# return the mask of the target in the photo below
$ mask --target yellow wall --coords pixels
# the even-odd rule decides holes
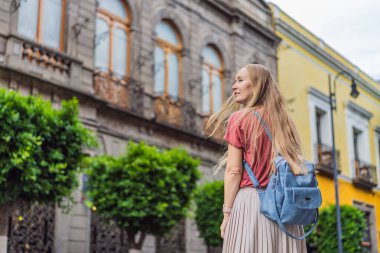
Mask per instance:
[[[307,158],[311,159],[313,150],[312,137],[310,122],[309,99],[309,88],[313,87],[328,96],[328,77],[329,73],[333,77],[339,72],[323,60],[319,59],[316,54],[301,46],[294,37],[284,33],[278,27],[279,20],[287,24],[295,31],[302,34],[303,38],[309,42],[313,43],[315,47],[323,50],[335,59],[360,76],[363,80],[376,89],[378,94],[380,93],[380,85],[363,72],[359,70],[355,70],[355,66],[334,50],[326,45],[321,46],[321,40],[315,36],[275,6],[271,5],[272,11],[274,14],[274,26],[276,30],[276,34],[283,40],[278,49],[278,80],[281,90],[287,101],[292,117],[296,124],[301,138],[303,142],[303,147]],[[352,205],[354,200],[367,203],[374,206],[376,215],[377,243],[380,253],[380,195],[379,188],[375,189],[371,192],[360,189],[354,186],[350,181],[351,177],[349,169],[348,144],[346,128],[346,117],[345,106],[349,100],[372,113],[373,115],[369,122],[369,137],[371,164],[375,165],[377,164],[375,152],[375,127],[380,125],[380,100],[373,95],[368,93],[359,87],[360,94],[358,98],[354,99],[350,97],[350,87],[351,81],[341,76],[337,81],[337,110],[334,114],[336,149],[340,150],[340,167],[342,171],[343,178],[341,177],[339,181],[340,203]],[[323,199],[323,206],[335,203],[335,192],[332,178],[319,175],[318,177]]]

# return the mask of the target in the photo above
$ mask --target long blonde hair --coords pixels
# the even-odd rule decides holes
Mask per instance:
[[[294,174],[301,174],[305,172],[302,161],[304,160],[302,155],[300,139],[294,124],[287,112],[284,99],[279,90],[277,84],[273,79],[269,69],[259,64],[249,64],[244,67],[249,72],[249,80],[252,87],[252,93],[247,103],[243,106],[236,102],[233,94],[228,99],[222,106],[220,111],[213,114],[207,122],[206,129],[209,133],[210,137],[220,138],[225,132],[227,122],[232,113],[242,109],[241,117],[237,120],[237,124],[246,116],[256,110],[260,110],[260,114],[270,130],[273,138],[270,160],[273,161],[276,155],[276,151],[280,153],[288,162]],[[252,130],[251,146],[256,151],[256,141],[263,132],[263,127],[259,124],[255,124]],[[227,159],[227,150],[214,168],[218,171],[225,166]],[[267,173],[275,171],[274,163],[271,162],[271,170]],[[245,136],[247,136],[247,127],[243,131]],[[252,152],[254,154],[257,152]]]

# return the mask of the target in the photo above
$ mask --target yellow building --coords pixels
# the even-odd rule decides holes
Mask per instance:
[[[329,79],[333,87],[336,82],[336,110],[333,114],[334,118],[336,149],[339,153],[338,157],[340,205],[346,204],[356,206],[365,212],[369,227],[362,245],[369,248],[371,253],[380,251],[380,190],[379,186],[380,176],[380,84],[366,74],[285,13],[275,5],[271,5],[273,16],[273,23],[276,33],[282,40],[278,48],[278,81],[301,136],[306,157],[315,162],[319,172],[318,177],[323,199],[323,206],[335,203],[335,194],[333,177],[331,116],[329,102]],[[356,99],[350,96],[352,81],[350,75],[354,78],[360,95]]]

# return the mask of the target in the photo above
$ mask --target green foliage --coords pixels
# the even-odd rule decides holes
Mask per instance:
[[[318,228],[314,229],[312,233],[306,238],[306,243],[307,241],[308,246],[315,250],[316,250],[318,236],[317,233],[317,229]],[[304,231],[305,233],[310,230],[313,226],[313,224],[309,225],[304,226]],[[320,223],[320,222],[321,221],[317,222]]]
[[[367,227],[364,216],[364,213],[357,208],[352,206],[344,205],[341,208],[342,236],[343,248],[343,252],[351,253],[362,252],[361,243],[364,235],[364,231]],[[320,216],[317,228],[316,244],[319,253],[331,253],[338,252],[337,240],[336,219],[336,209],[335,205],[331,205],[320,212]]]
[[[190,203],[190,199],[200,173],[197,168],[199,164],[199,160],[191,158],[185,150],[177,148],[160,152],[156,147],[147,145],[142,142],[138,144],[129,142],[125,153],[118,157],[102,156],[87,159],[86,164],[88,176],[88,196],[92,199],[98,214],[107,220],[114,220],[119,227],[127,230],[128,234],[136,235],[137,231],[155,235],[162,235],[167,232],[185,216]]]
[[[223,219],[223,214],[221,209],[223,204],[224,184],[222,181],[215,181],[213,182],[204,184],[197,189],[195,196],[195,200],[197,207],[195,220],[197,225],[200,232],[201,237],[205,239],[206,244],[209,246],[221,246],[223,241],[220,235],[220,226]]]
[[[82,155],[83,145],[95,145],[94,137],[84,128],[78,119],[78,103],[76,99],[63,103],[61,109],[55,111],[50,103],[39,98],[30,96],[26,97],[22,96],[16,92],[0,89],[0,191],[0,205],[20,198],[28,202],[60,202],[63,197],[69,196],[72,190],[77,184],[76,175]]]

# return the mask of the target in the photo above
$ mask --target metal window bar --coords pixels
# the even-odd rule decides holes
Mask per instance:
[[[378,184],[377,179],[377,171],[375,166],[360,160],[356,159],[355,162],[355,166],[356,178],[363,181],[367,182],[371,184],[377,185]]]
[[[317,143],[315,144],[316,158],[317,158],[316,163],[317,168],[329,171],[333,173],[334,168],[333,163],[333,148],[327,145],[321,143]],[[339,172],[340,164],[340,151],[335,149],[336,152],[337,168]]]
[[[372,252],[372,248],[371,231],[371,222],[370,217],[371,213],[369,212],[364,212],[366,223],[367,226],[365,230],[364,231],[364,235],[363,240],[361,243],[361,244],[363,248],[363,252]]]

